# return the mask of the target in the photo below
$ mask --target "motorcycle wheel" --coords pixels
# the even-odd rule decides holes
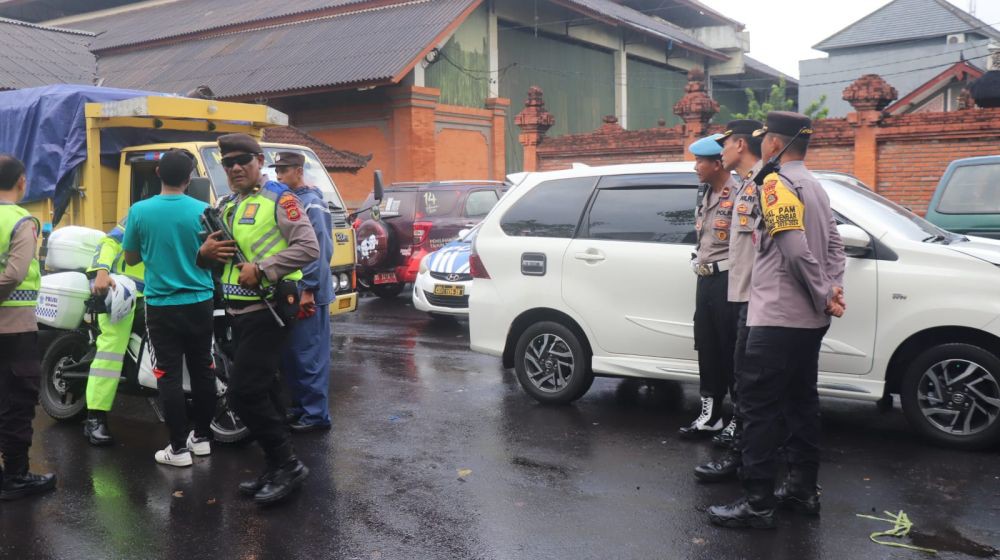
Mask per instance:
[[[222,443],[234,443],[239,442],[249,437],[249,430],[230,407],[227,392],[227,384],[232,365],[227,355],[216,347],[214,354],[216,367],[217,383],[219,390],[215,413],[210,426],[215,441]]]
[[[68,364],[82,360],[89,350],[89,342],[86,336],[79,332],[62,333],[51,341],[44,353],[41,362],[41,371],[42,377],[39,398],[41,406],[49,416],[58,421],[72,421],[81,419],[86,414],[86,380],[64,380],[61,372]]]

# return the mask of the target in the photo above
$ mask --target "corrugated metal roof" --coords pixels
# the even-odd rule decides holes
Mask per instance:
[[[266,128],[264,134],[264,141],[268,142],[300,145],[308,147],[315,152],[325,167],[329,170],[338,170],[355,172],[365,167],[371,159],[372,155],[365,156],[354,152],[335,149],[321,140],[296,127],[295,126]]]
[[[798,86],[798,81],[797,79],[774,68],[760,61],[745,55],[743,56],[746,69],[778,78],[783,78],[786,80],[786,84]]]
[[[989,37],[1000,38],[1000,32],[981,20],[943,0],[895,0],[812,47],[823,52],[844,48],[925,38],[942,37],[949,34],[973,31]]]
[[[556,0],[560,3],[572,9],[576,7],[608,17],[636,31],[667,41],[671,41],[686,47],[693,48],[711,56],[723,60],[728,58],[728,56],[708,46],[686,30],[663,19],[651,16],[624,5],[619,4],[609,0]]]
[[[93,38],[91,34],[36,25],[0,17],[0,89],[17,89],[65,83],[78,84],[93,84],[96,73],[95,57],[88,49],[88,44]]]
[[[94,51],[154,41],[161,39],[244,24],[260,22],[281,17],[306,14],[319,10],[362,3],[368,0],[293,0],[289,1],[267,0],[178,0],[174,2],[140,8],[89,19],[70,20],[72,27],[99,33],[92,46]]]
[[[453,22],[480,0],[419,0],[411,3],[231,34],[100,57],[97,67],[107,86],[136,87],[166,92],[186,92],[199,85],[208,85],[219,97],[228,98],[314,88],[388,81],[403,70]]]

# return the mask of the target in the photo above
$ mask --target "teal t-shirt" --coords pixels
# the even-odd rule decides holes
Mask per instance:
[[[158,195],[133,205],[129,211],[122,245],[124,250],[139,253],[145,265],[145,304],[155,306],[182,305],[202,302],[213,297],[213,282],[210,270],[197,267],[196,258],[202,242],[200,217],[207,204],[186,195]]]

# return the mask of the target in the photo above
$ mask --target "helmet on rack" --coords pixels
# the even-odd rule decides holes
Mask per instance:
[[[112,323],[117,323],[131,312],[136,300],[138,289],[134,281],[130,278],[123,275],[112,274],[111,277],[114,281],[113,285],[108,291],[105,301],[106,308],[109,318]]]

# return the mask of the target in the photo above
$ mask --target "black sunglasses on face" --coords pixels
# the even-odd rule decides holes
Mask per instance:
[[[245,166],[247,165],[256,158],[257,154],[246,153],[234,156],[223,157],[220,162],[224,168],[231,168],[236,165]]]

